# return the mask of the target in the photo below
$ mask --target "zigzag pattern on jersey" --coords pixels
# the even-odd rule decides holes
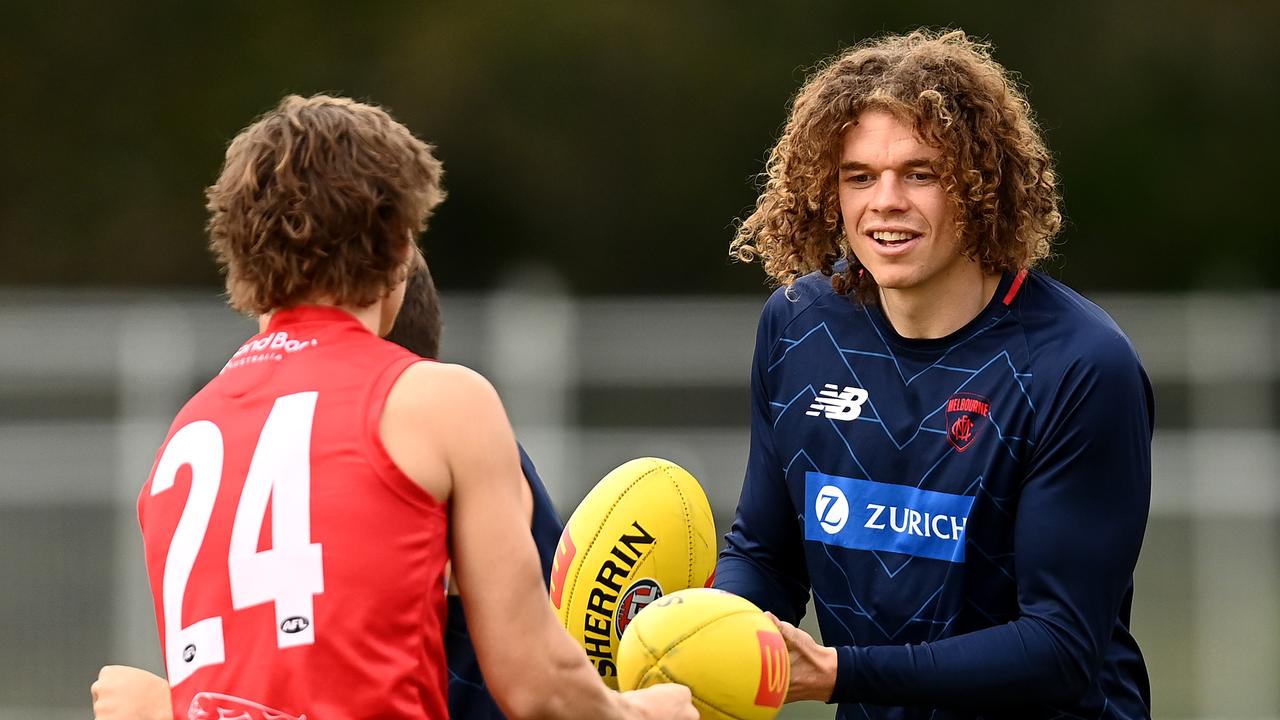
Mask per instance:
[[[876,332],[884,346],[884,353],[841,348],[825,322],[820,323],[796,339],[780,338],[778,342],[783,348],[781,356],[771,362],[767,372],[771,373],[785,362],[790,354],[812,337],[816,336],[827,341],[857,387],[866,387],[846,356],[859,356],[883,359],[891,363],[904,388],[908,387],[931,371],[960,374],[963,380],[953,387],[948,395],[963,391],[973,379],[989,369],[1006,370],[1019,389],[1028,406],[1034,411],[1034,405],[1025,387],[1032,377],[1031,373],[1018,371],[1006,350],[984,361],[979,367],[969,368],[943,364],[943,360],[955,350],[999,322],[999,317],[941,354],[939,358],[914,374],[908,376],[903,364],[872,322],[868,323]],[[945,422],[936,427],[927,425],[931,420],[941,417],[945,408],[945,402],[936,406],[918,422],[907,437],[900,440],[882,420],[873,395],[865,402],[875,417],[869,417],[864,413],[858,420],[880,424],[890,442],[900,451],[906,449],[922,432],[946,435]],[[771,400],[770,405],[778,409],[774,421],[774,427],[797,400],[803,400],[804,408],[818,396],[817,390],[809,383],[784,403]],[[1006,435],[999,423],[993,420],[998,435],[1013,457],[1018,457],[1012,443],[1034,444],[1031,440],[1015,435]]]
[[[813,583],[813,595],[819,615],[840,626],[851,640],[872,638],[889,642],[910,642],[931,641],[946,637],[955,620],[966,610],[976,613],[991,625],[1014,619],[1008,610],[988,610],[971,602],[964,607],[945,608],[943,593],[958,565],[903,555],[873,551],[853,551],[818,543],[809,543],[809,553],[821,553],[826,577],[838,577],[844,581],[841,588],[848,596],[848,600],[838,600],[828,597],[819,589],[820,581]],[[873,588],[864,594],[869,598],[901,597],[902,591],[887,593],[880,589],[884,585],[893,584],[914,561],[919,570],[916,575],[907,574],[904,578],[908,583],[929,582],[922,591],[911,593],[917,597],[916,604],[900,607],[888,606],[878,611],[861,599],[856,587],[871,584]],[[987,553],[977,543],[969,542],[966,549],[978,552],[968,563],[988,568],[1003,579],[1005,587],[990,587],[991,593],[1011,595],[1010,591],[1015,582],[1012,572],[1013,553],[1009,552]],[[864,573],[858,573],[861,582],[855,583],[846,567],[857,562],[860,557],[870,557],[883,574],[873,580]],[[790,464],[796,475],[788,474],[789,482],[803,482],[803,472],[816,468],[802,450]],[[972,484],[976,493],[995,501],[992,506],[1007,514],[1001,507],[1010,498],[997,498],[986,492],[980,476]],[[859,622],[875,631],[872,635],[856,630],[850,622]],[[804,515],[798,515],[797,523],[803,527]],[[911,612],[891,613],[895,610]]]
[[[1017,389],[991,410],[990,431],[1012,464],[1024,457],[1035,444],[1002,419],[1035,412],[1027,389],[1032,379],[1006,350],[979,357],[965,346],[976,338],[995,331],[1005,316],[995,318],[928,360],[900,356],[867,317],[850,318],[864,338],[867,325],[875,332],[879,348],[844,347],[825,321],[776,341],[767,371],[779,397],[771,401],[775,438],[809,438],[802,447],[778,446],[789,488],[803,488],[805,472],[811,470],[974,497],[1008,520],[1014,493],[988,488],[983,475],[967,476],[946,473],[948,462],[958,454],[946,439],[946,399],[969,388],[998,386]],[[912,643],[944,637],[964,612],[975,613],[989,623],[1009,619],[1008,607],[957,606],[945,589],[961,573],[982,572],[997,579],[991,596],[1011,597],[1014,580],[1012,548],[985,548],[972,537],[966,537],[966,566],[886,552],[848,550],[819,543],[806,543],[813,576],[825,576],[814,584],[815,605],[828,623],[840,627],[848,637]],[[804,415],[826,382],[867,389],[870,393],[857,420],[848,423]],[[841,599],[818,588],[832,577],[841,579],[848,596]],[[882,598],[913,598],[896,606],[884,606]],[[913,406],[913,399],[928,395],[936,401]],[[1009,407],[1008,397],[1015,397],[1022,407]],[[882,599],[879,607],[866,602],[866,598]],[[868,426],[878,426],[878,432],[866,433]]]

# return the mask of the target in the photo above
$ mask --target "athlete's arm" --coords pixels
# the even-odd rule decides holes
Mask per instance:
[[[496,391],[480,375],[459,366],[420,362],[406,370],[389,393],[381,424],[382,440],[390,456],[408,476],[450,507],[451,556],[478,659],[490,690],[505,714],[513,718],[697,718],[686,689],[677,685],[625,696],[610,692],[603,684],[581,650],[558,623],[551,610],[521,496],[522,474],[513,434]]]
[[[1133,355],[1114,351],[1090,367],[1074,366],[1065,376],[1052,404],[1041,411],[1036,447],[1015,513],[1015,568],[1021,616],[1016,621],[931,643],[837,648],[838,666],[831,701],[983,707],[1024,703],[1055,703],[1075,700],[1093,686],[1127,594],[1144,533],[1150,498],[1150,450],[1153,404],[1148,380]]]
[[[100,669],[98,679],[90,686],[95,720],[172,720],[173,715],[169,683],[164,678],[134,667],[110,665]]]
[[[803,550],[803,534],[787,490],[783,464],[775,454],[769,399],[763,379],[771,343],[767,313],[762,318],[752,367],[750,454],[736,515],[716,568],[715,587],[737,594],[785,620],[796,623],[804,615],[809,588],[809,582]]]
[[[528,483],[520,485],[520,497],[521,507],[524,515],[531,523],[534,507],[532,489]],[[455,596],[460,594],[460,586],[455,575],[452,570],[452,564],[451,562],[446,566],[447,580],[446,587],[448,595]]]

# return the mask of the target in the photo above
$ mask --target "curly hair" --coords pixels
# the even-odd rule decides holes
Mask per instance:
[[[348,99],[318,95],[308,98],[290,95],[238,134],[229,145],[218,180],[206,190],[210,247],[225,274],[229,304],[241,312],[261,314],[319,299],[360,308],[388,294],[422,259],[414,238],[425,229],[430,213],[443,199],[441,163],[432,155],[433,150],[380,108]]]
[[[1027,102],[1010,73],[993,59],[989,45],[969,39],[962,31],[935,32],[918,30],[907,35],[888,36],[867,41],[824,62],[795,96],[785,128],[767,161],[763,188],[752,214],[742,221],[730,246],[730,256],[747,263],[759,257],[769,278],[785,287],[814,270],[833,276],[836,261],[846,258],[849,267],[832,278],[833,287],[842,294],[855,290],[864,301],[875,298],[875,281],[862,268],[845,239],[837,193],[838,154],[842,135],[865,110],[884,110],[911,124],[921,141],[942,150],[937,169],[946,196],[955,209],[961,250],[989,273],[1029,268],[1050,253],[1050,243],[1062,224],[1053,163]]]

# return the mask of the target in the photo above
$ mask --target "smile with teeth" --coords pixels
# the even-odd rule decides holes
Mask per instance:
[[[873,231],[870,236],[878,243],[887,246],[896,246],[919,237],[919,233],[888,231]]]

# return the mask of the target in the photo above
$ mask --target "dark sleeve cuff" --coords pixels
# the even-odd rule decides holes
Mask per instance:
[[[858,657],[857,648],[853,646],[839,646],[835,648],[837,655],[837,667],[835,683],[831,698],[826,702],[835,703],[856,702],[856,686],[855,682],[858,675],[857,667]]]

